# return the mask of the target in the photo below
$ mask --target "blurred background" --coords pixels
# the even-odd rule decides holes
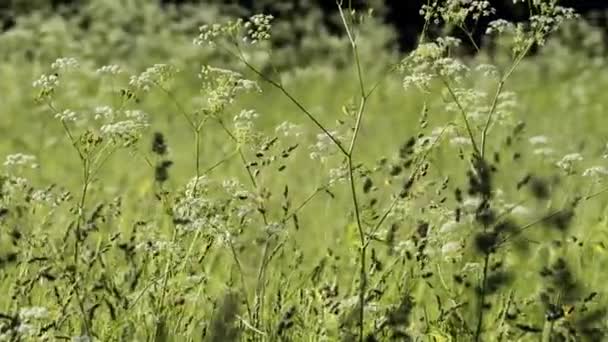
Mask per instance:
[[[341,24],[336,16],[336,3],[331,0],[299,0],[289,1],[255,0],[130,0],[116,3],[126,9],[132,8],[134,4],[155,3],[168,12],[178,9],[187,10],[217,11],[224,15],[248,16],[254,13],[263,13],[272,14],[284,21],[292,21],[294,32],[298,33],[297,37],[301,37],[305,28],[323,30],[336,34],[342,33]],[[400,49],[407,50],[413,48],[424,23],[418,11],[426,0],[352,0],[352,6],[359,9],[372,7],[377,11],[377,17],[389,28],[395,32]],[[111,2],[107,0],[2,0],[0,4],[0,19],[3,31],[15,26],[20,16],[29,15],[35,12],[61,14],[67,17],[85,13],[92,7]],[[608,1],[602,0],[564,0],[559,2],[562,6],[574,8],[594,25],[606,29],[607,25]],[[490,21],[500,17],[514,22],[524,20],[528,17],[527,7],[521,1],[507,0],[491,0],[489,4],[496,9],[496,15],[481,19],[476,39],[480,40],[484,27]],[[87,27],[86,21],[81,25]],[[303,24],[303,19],[307,24]]]
[[[203,24],[223,23],[235,17],[245,18],[256,13],[274,14],[271,42],[248,52],[249,61],[261,70],[278,70],[284,84],[326,124],[331,127],[341,119],[342,107],[352,102],[357,93],[356,75],[352,71],[352,55],[334,0],[296,0],[292,1],[254,0],[233,1],[223,0],[0,0],[0,6],[0,92],[4,97],[0,114],[4,119],[0,124],[0,134],[7,138],[0,145],[0,155],[21,151],[36,155],[42,163],[53,166],[42,176],[54,179],[77,165],[73,160],[44,154],[49,148],[68,147],[64,140],[55,138],[63,133],[45,107],[34,103],[35,93],[31,83],[41,74],[49,72],[51,63],[60,57],[76,57],[88,71],[109,64],[119,64],[126,72],[118,81],[127,84],[129,75],[136,75],[156,63],[169,63],[181,70],[175,81],[177,98],[187,106],[200,94],[200,84],[196,76],[202,63],[236,69],[255,79],[236,59],[208,46],[195,46],[192,42]],[[542,49],[536,49],[512,76],[506,88],[518,96],[512,120],[526,119],[530,134],[543,134],[548,130],[559,133],[563,139],[555,139],[554,149],[572,151],[583,145],[600,154],[605,146],[605,141],[592,138],[606,135],[605,110],[608,106],[603,89],[608,85],[606,54],[608,1],[600,0],[560,1],[563,6],[573,6],[583,19],[565,23],[560,31],[553,34]],[[419,11],[425,0],[352,0],[352,6],[364,14],[372,7],[374,15],[357,28],[359,48],[366,79],[376,80],[415,47],[424,23]],[[396,149],[409,136],[415,133],[415,122],[424,103],[429,106],[431,124],[440,124],[453,114],[445,112],[441,96],[423,96],[414,89],[403,89],[403,76],[396,72],[389,75],[370,102],[370,120],[361,136],[371,142],[361,148],[361,157],[370,160]],[[527,4],[512,0],[491,0],[496,12],[477,24],[474,40],[481,49],[475,54],[471,43],[458,29],[437,25],[428,29],[433,36],[455,35],[463,39],[462,55],[467,63],[506,65],[510,52],[499,44],[482,37],[488,22],[500,18],[516,21],[527,20]],[[138,105],[151,115],[152,130],[164,131],[174,146],[175,177],[177,185],[192,175],[189,168],[179,166],[192,164],[189,148],[192,138],[181,129],[188,129],[175,113],[174,104],[159,96],[148,96]],[[260,126],[270,130],[285,121],[308,126],[296,108],[275,90],[262,83],[265,94],[244,97],[239,105],[260,111]],[[85,73],[64,84],[64,102],[71,108],[87,110],[106,101],[97,79]],[[211,163],[230,151],[223,136],[211,133],[204,137],[205,153]],[[481,77],[472,80],[474,87],[491,90],[494,84]],[[385,139],[378,139],[377,131],[386,132]],[[306,138],[315,141],[312,129]]]

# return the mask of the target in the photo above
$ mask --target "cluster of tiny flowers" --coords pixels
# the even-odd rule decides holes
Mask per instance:
[[[538,145],[545,145],[547,144],[549,140],[546,136],[540,135],[538,136],[533,136],[528,139],[528,140],[530,144],[535,146]]]
[[[318,160],[322,161],[322,162],[326,161],[327,157],[337,151],[337,147],[328,134],[324,133],[319,133],[316,137],[316,142],[309,147],[311,151],[309,155],[311,159]],[[334,131],[329,132],[333,137],[339,140],[343,139],[339,136],[339,132],[334,130]]]
[[[499,74],[499,72],[496,66],[489,64],[480,64],[474,69],[478,72],[480,72],[485,76],[483,77],[498,78]]]
[[[59,58],[54,62],[51,64],[51,68],[57,70],[68,70],[75,69],[79,68],[79,64],[77,60],[74,58],[69,57],[67,58]]]
[[[454,146],[468,146],[472,144],[469,137],[459,136],[458,137],[454,137],[449,140],[450,144]]]
[[[219,209],[216,206],[214,202],[201,196],[196,197],[183,197],[178,200],[173,207],[173,215],[179,220],[176,220],[178,228],[188,231],[195,231],[201,229],[218,228],[217,222],[220,222],[214,219]]]
[[[23,167],[37,168],[39,166],[36,162],[36,156],[19,153],[7,155],[3,165],[6,167],[12,167],[16,166]]]
[[[252,144],[256,142],[259,137],[255,130],[254,120],[260,115],[254,110],[242,110],[239,114],[235,115],[233,119],[234,123],[234,134],[236,138],[240,143],[244,144],[248,143]]]
[[[115,113],[113,108],[109,106],[105,105],[107,106],[97,106],[94,110],[94,119],[97,120],[113,120],[115,116]]]
[[[155,64],[155,65],[146,69],[145,71],[138,75],[134,75],[130,77],[129,85],[134,88],[145,92],[149,91],[152,86],[162,84],[172,78],[177,71],[176,67],[166,64]]]
[[[469,69],[459,61],[453,58],[445,57],[449,52],[450,48],[460,45],[460,40],[449,37],[446,38],[440,38],[433,42],[421,44],[408,56],[402,60],[398,68],[404,75],[403,86],[406,89],[415,86],[421,90],[427,91],[432,80],[437,77],[452,79],[456,81],[460,80],[462,74]]]
[[[126,110],[124,113],[125,117],[136,121],[140,123],[145,123],[147,122],[148,114],[144,112],[141,110]]]
[[[246,22],[244,26],[247,31],[246,35],[243,39],[244,42],[252,44],[257,44],[259,41],[270,40],[271,21],[275,18],[271,15],[256,14],[250,17],[249,21]]]
[[[224,109],[226,105],[233,103],[236,94],[241,91],[261,91],[257,83],[250,80],[244,79],[240,73],[230,70],[208,66],[203,66],[198,76],[202,81],[202,87],[201,91],[207,96],[207,102],[212,113],[219,113]]]
[[[223,26],[219,24],[208,25],[206,24],[199,27],[199,35],[194,41],[194,45],[202,45],[205,43],[213,45],[218,38],[222,36],[223,32]]]
[[[575,18],[576,15],[573,9],[556,5],[555,2],[544,2],[540,4],[541,13],[530,17],[531,28],[536,34],[537,43],[542,44],[544,43],[544,37],[549,33],[553,32],[566,20]]]
[[[342,166],[335,168],[330,169],[329,172],[329,180],[328,184],[331,186],[343,182],[347,179],[348,179],[349,173],[348,169],[346,165],[342,165]]]
[[[242,29],[244,23],[243,19],[240,18],[236,20],[231,20],[223,24],[214,24],[210,25],[206,24],[199,27],[199,36],[192,41],[196,45],[203,45],[207,44],[211,46],[214,46],[218,40],[222,38],[231,39],[235,42],[238,38]]]
[[[441,20],[447,23],[462,27],[467,19],[479,20],[482,17],[486,17],[495,13],[495,9],[491,6],[490,1],[484,0],[448,0],[441,3],[436,1],[430,4],[423,5],[419,13],[428,21],[432,20],[435,24],[439,24]]]
[[[234,178],[230,178],[232,179],[227,179],[222,181],[221,185],[224,192],[229,193],[234,193],[242,189],[242,185],[239,181]]]
[[[535,149],[534,148],[533,153],[534,155],[538,155],[546,157],[551,156],[555,154],[555,150],[553,148],[547,147],[540,147]]]
[[[242,34],[241,41],[251,44],[255,44],[261,41],[270,40],[271,21],[275,18],[271,15],[256,14],[251,16],[246,23],[241,19],[233,20],[223,24],[203,25],[199,27],[199,36],[194,39],[194,45],[201,45],[208,44],[212,46],[220,39],[224,38],[231,39],[235,44]],[[243,28],[245,31],[243,34]]]
[[[579,161],[582,161],[583,159],[582,155],[578,153],[573,153],[563,156],[556,164],[558,167],[567,173],[571,173],[573,170],[574,164]]]
[[[608,176],[608,170],[606,167],[600,166],[595,166],[589,168],[584,171],[582,175],[585,177],[589,177],[593,178],[598,179],[598,180],[607,176]]]
[[[63,122],[73,122],[77,121],[78,117],[78,114],[71,110],[67,109],[61,112],[55,113],[54,117],[59,120]]]
[[[243,109],[245,110],[241,110],[238,114],[234,116],[233,121],[237,122],[238,121],[252,121],[258,118],[260,116],[259,115],[256,111],[251,109],[247,110]]]
[[[19,198],[30,191],[31,187],[27,179],[22,177],[14,176],[9,176],[7,180],[3,185],[3,194],[7,196],[4,197],[10,201],[11,198]]]
[[[147,119],[147,114],[139,110],[128,110],[124,112],[125,120],[111,122],[104,124],[100,127],[100,132],[102,135],[107,137],[112,141],[117,144],[128,146],[137,141],[141,136],[141,132],[149,126]]]
[[[46,189],[40,189],[32,191],[31,197],[33,201],[38,203],[47,205],[51,207],[56,207],[70,198],[69,192],[57,193],[53,192],[53,188],[50,187]]]
[[[468,88],[454,88],[453,92],[458,101],[454,100],[446,105],[445,109],[450,112],[459,113],[463,108],[466,112],[467,118],[473,121],[485,122],[484,120],[489,112],[489,108],[486,104],[487,93],[479,90]]]
[[[198,177],[194,177],[186,184],[184,192],[185,196],[190,198],[198,196],[207,193],[208,188],[210,184],[210,181],[207,176],[200,176]]]
[[[276,133],[281,136],[286,137],[294,137],[296,138],[301,136],[302,132],[301,128],[297,125],[290,122],[285,121],[275,127],[275,133]]]
[[[123,72],[122,68],[120,66],[112,64],[113,65],[106,65],[99,68],[94,72],[99,75],[117,75]]]
[[[32,84],[34,88],[39,88],[43,91],[47,91],[47,92],[54,89],[55,87],[59,85],[59,79],[58,75],[54,74],[51,75],[43,74],[36,80]]]
[[[491,21],[488,25],[486,29],[486,34],[490,35],[491,34],[502,34],[506,32],[511,32],[515,30],[515,25],[512,23],[506,20],[502,19],[496,19],[498,20]]]

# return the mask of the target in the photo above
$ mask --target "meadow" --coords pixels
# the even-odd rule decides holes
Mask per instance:
[[[19,17],[15,26],[0,35],[0,156],[3,160],[0,184],[0,341],[603,341],[607,335],[608,210],[608,133],[607,108],[608,64],[603,33],[552,1],[527,2],[532,20],[515,24],[496,21],[487,32],[487,42],[474,54],[463,52],[462,42],[431,26],[442,24],[467,34],[471,22],[492,14],[488,3],[448,1],[421,9],[429,27],[416,50],[401,53],[393,46],[394,35],[368,12],[356,12],[341,4],[338,19],[345,33],[338,37],[311,29],[314,18],[304,18],[297,29],[314,31],[294,42],[290,24],[262,13],[242,20],[223,15],[220,6],[165,8],[148,1],[136,1],[126,9],[116,1],[92,2],[75,15],[33,13]],[[275,34],[287,43],[274,45]]]

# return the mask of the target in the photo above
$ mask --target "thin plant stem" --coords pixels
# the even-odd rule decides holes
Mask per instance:
[[[351,45],[360,91],[360,104],[357,112],[355,125],[353,133],[346,156],[347,158],[350,188],[357,228],[359,236],[360,281],[359,288],[359,305],[358,309],[359,327],[359,341],[362,342],[364,338],[365,322],[365,294],[367,290],[367,270],[366,261],[368,244],[366,235],[363,227],[356,188],[355,180],[353,159],[354,151],[359,134],[367,102],[367,94],[365,88],[360,58],[356,41],[342,8],[342,1],[338,0],[337,5],[343,25]]]
[[[461,103],[458,97],[455,93],[447,79],[445,77],[441,77],[442,81],[448,90],[450,95],[456,104],[458,108],[462,118],[465,124],[466,129],[474,151],[477,155],[481,154],[478,146],[471,126],[469,121],[467,117],[467,112]]]
[[[490,256],[490,252],[486,252],[484,259],[484,265],[482,277],[481,282],[477,316],[478,319],[474,336],[474,341],[478,342],[482,340],[480,340],[483,328],[483,324],[485,308],[485,301],[486,289],[488,273]]]

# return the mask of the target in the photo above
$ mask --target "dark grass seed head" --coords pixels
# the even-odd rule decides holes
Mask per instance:
[[[163,156],[167,154],[168,147],[167,145],[163,134],[159,132],[155,132],[153,137],[152,146],[152,152],[160,156]]]
[[[536,199],[541,200],[548,200],[551,194],[549,189],[549,185],[547,181],[546,181],[541,178],[532,176],[529,180],[528,185],[529,189],[531,193]]]
[[[478,233],[475,237],[474,241],[474,245],[477,250],[478,251],[484,254],[489,254],[494,252],[497,245],[499,241],[497,233],[493,232],[481,232],[483,233]]]

